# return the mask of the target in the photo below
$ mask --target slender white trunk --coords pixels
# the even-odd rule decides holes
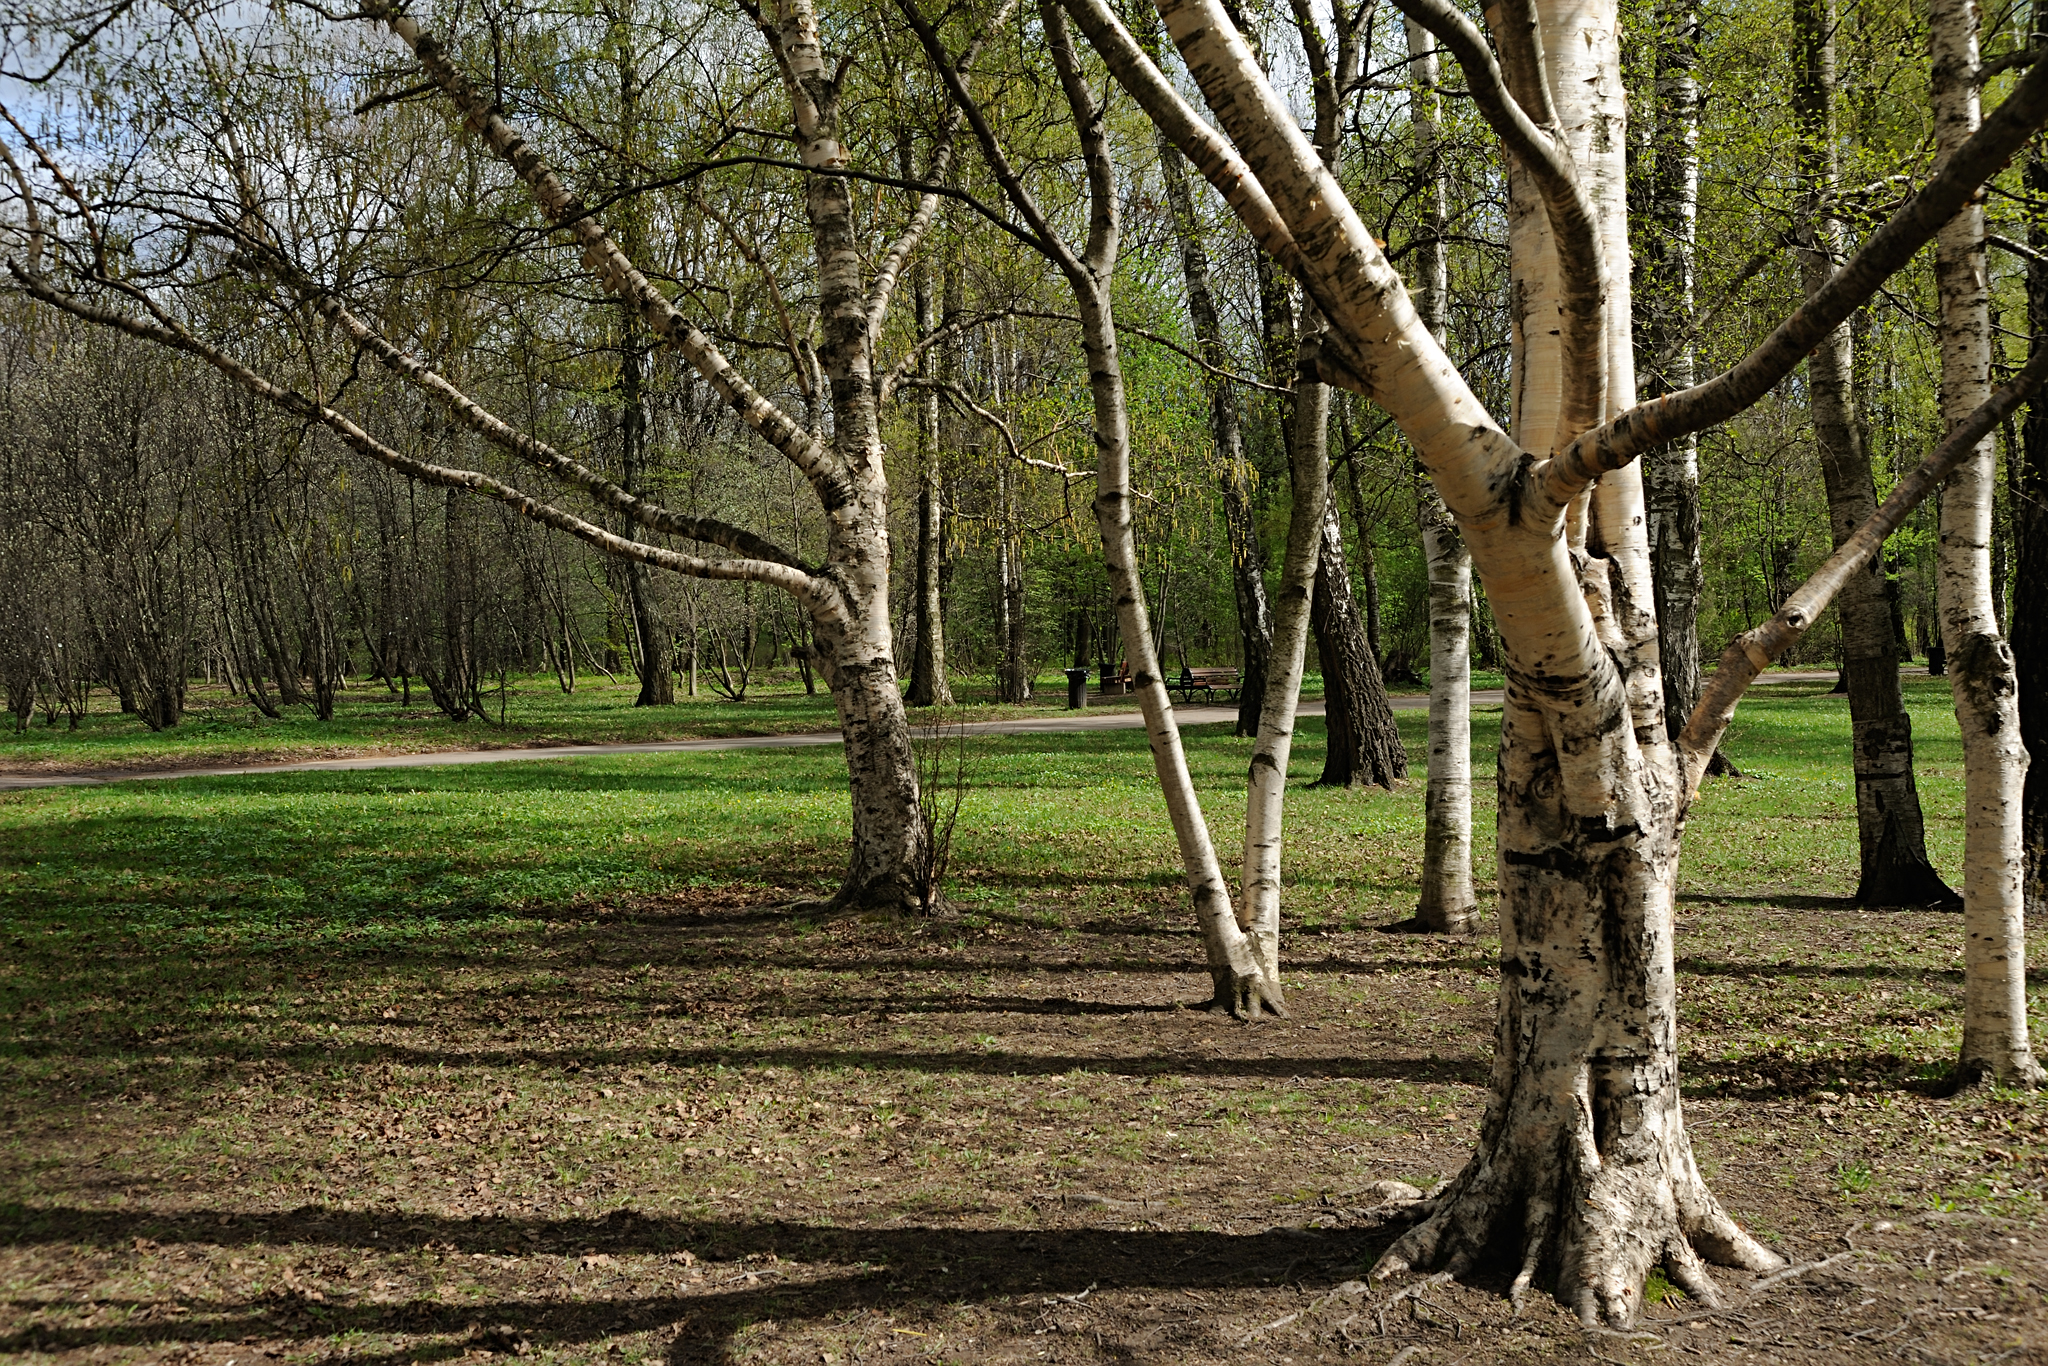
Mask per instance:
[[[1465,934],[1475,927],[1477,912],[1472,873],[1470,690],[1471,555],[1434,486],[1425,478],[1417,479],[1418,517],[1427,567],[1430,634],[1430,691],[1423,869],[1415,923],[1418,930]],[[1405,26],[1411,77],[1410,111],[1416,172],[1427,177],[1421,230],[1430,236],[1416,251],[1416,305],[1422,324],[1443,344],[1448,290],[1447,255],[1442,237],[1447,217],[1446,187],[1440,160],[1440,64],[1435,40],[1411,20]]]
[[[1991,589],[1990,546],[1995,475],[1992,439],[1988,435],[1950,479],[1941,502],[1937,597],[1965,758],[1965,1014],[1958,1080],[1987,1077],[2011,1084],[2037,1084],[2044,1074],[2031,1055],[2026,1014],[2022,862],[2022,798],[2028,759],[2020,731],[2013,654],[1999,630]],[[1953,428],[1989,397],[1992,348],[1982,200],[1970,203],[1937,234],[1936,275],[1940,306],[1941,397],[1944,423]],[[1979,127],[1977,12],[1975,0],[1933,0],[1929,12],[1937,151],[1949,154]]]
[[[1290,472],[1293,494],[1286,550],[1274,605],[1272,647],[1256,742],[1249,767],[1240,920],[1255,940],[1261,965],[1276,1000],[1279,992],[1279,949],[1285,789],[1311,617],[1312,601],[1328,499],[1328,443],[1316,435],[1328,424],[1330,397],[1328,386],[1314,385],[1297,395]],[[1304,316],[1309,328],[1302,345],[1312,350],[1322,329],[1310,306]]]

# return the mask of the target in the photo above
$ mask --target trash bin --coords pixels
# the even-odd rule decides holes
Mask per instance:
[[[1076,710],[1085,708],[1087,692],[1088,670],[1084,668],[1069,668],[1064,671],[1068,682],[1068,709]]]

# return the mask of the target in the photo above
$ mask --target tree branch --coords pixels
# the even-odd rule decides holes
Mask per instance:
[[[588,522],[480,472],[441,466],[408,457],[379,441],[341,413],[295,390],[279,386],[172,322],[152,322],[113,311],[56,289],[48,280],[9,260],[6,267],[24,293],[78,318],[201,359],[256,396],[291,414],[324,426],[357,453],[411,477],[442,486],[464,488],[509,505],[523,515],[568,534],[609,554],[696,577],[758,582],[783,588],[812,610],[833,613],[840,611],[835,594],[802,570],[785,564],[746,559],[710,560],[631,540]]]
[[[1644,452],[1726,420],[1747,409],[1796,368],[1821,339],[1894,274],[1998,172],[2048,118],[2048,63],[2035,64],[1976,132],[1940,165],[1924,186],[1892,215],[1848,262],[1733,368],[1699,384],[1640,404],[1578,437],[1562,454],[1530,471],[1543,499],[1561,507],[1602,472],[1621,468]]]
[[[400,350],[333,296],[307,283],[293,287],[316,311],[346,332],[354,344],[388,369],[436,395],[465,426],[527,464],[580,487],[605,506],[647,528],[718,546],[743,556],[783,566],[807,574],[814,572],[788,551],[753,532],[720,521],[678,513],[633,494],[551,446],[514,428],[481,406],[416,357]]]
[[[1981,442],[2048,378],[2048,338],[2035,337],[2028,363],[1951,431],[1918,468],[1901,480],[1882,504],[1787,601],[1772,619],[1737,637],[1722,654],[1717,668],[1678,741],[1685,769],[1688,801],[1695,796],[1712,756],[1731,720],[1739,698],[1760,672],[1805,634],[1846,582],[1880,551],[1885,540],[1976,448]]]
[[[847,471],[823,444],[742,378],[708,337],[682,316],[625,255],[600,223],[574,198],[536,147],[457,69],[440,42],[389,0],[372,0],[367,10],[391,28],[464,115],[466,121],[530,188],[543,213],[552,224],[566,229],[582,246],[584,259],[606,289],[631,303],[655,335],[674,345],[750,428],[791,461],[810,481],[828,513],[853,499]]]

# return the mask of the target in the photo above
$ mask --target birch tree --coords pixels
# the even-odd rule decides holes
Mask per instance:
[[[1472,804],[1470,699],[1471,556],[1439,493],[1418,464],[1417,507],[1428,578],[1430,684],[1423,871],[1415,924],[1419,930],[1454,934],[1471,932],[1478,916],[1472,876]],[[1441,109],[1439,55],[1435,39],[1413,19],[1404,19],[1404,39],[1409,62],[1411,131],[1415,172],[1423,181],[1423,240],[1416,254],[1415,299],[1419,320],[1442,348],[1449,288],[1445,243],[1446,191],[1439,153]]]
[[[2021,820],[2028,758],[2021,734],[2014,657],[1999,628],[1992,590],[1990,545],[1996,476],[1992,435],[1979,436],[1943,491],[1937,579],[1941,626],[1965,757],[1965,1019],[1957,1081],[1967,1083],[1982,1078],[2031,1085],[2044,1078],[2032,1054],[2028,1035]],[[1974,198],[1940,228],[1936,243],[1943,424],[1952,441],[1990,396],[1993,343],[1982,200]],[[1972,0],[1935,0],[1928,11],[1937,153],[1951,164],[1962,156],[1981,127],[1977,4]]]
[[[1312,298],[1330,326],[1315,362],[1321,375],[1373,398],[1407,435],[1469,544],[1507,651],[1507,692],[1499,768],[1502,979],[1491,1094],[1474,1155],[1382,1258],[1375,1273],[1469,1269],[1496,1242],[1519,1246],[1516,1300],[1543,1274],[1587,1324],[1625,1327],[1636,1318],[1651,1267],[1700,1301],[1719,1301],[1707,1262],[1761,1271],[1780,1263],[1720,1206],[1694,1163],[1679,1098],[1672,938],[1674,885],[1685,813],[1744,686],[1792,642],[1913,506],[2019,403],[2048,365],[2032,366],[1953,426],[1942,444],[1772,620],[1734,644],[1675,744],[1665,726],[1639,456],[1745,410],[1795,369],[1821,338],[1927,243],[2048,117],[2048,71],[2034,69],[1841,270],[1730,371],[1640,405],[1633,402],[1618,15],[1612,4],[1512,3],[1493,10],[1493,42],[1443,0],[1400,0],[1459,60],[1475,102],[1511,154],[1511,227],[1518,302],[1514,430],[1494,421],[1442,352],[1372,234],[1270,83],[1221,0],[1161,0],[1166,27],[1222,131],[1213,130],[1131,46],[1096,39],[1109,67]]]

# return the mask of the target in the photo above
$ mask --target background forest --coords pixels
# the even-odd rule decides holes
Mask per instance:
[[[419,690],[452,719],[497,714],[512,676],[640,675],[645,703],[704,688],[742,699],[767,671],[814,688],[806,614],[772,588],[688,579],[607,557],[497,505],[375,467],[197,363],[13,300],[0,311],[0,563],[10,614],[0,658],[17,724],[75,722],[99,685],[153,729],[177,724],[191,679],[223,683],[268,715],[303,706],[326,718],[344,686]],[[42,136],[82,164],[108,166],[109,193],[157,174],[152,211],[108,219],[154,276],[251,364],[364,414],[409,454],[492,472],[508,462],[391,377],[330,347],[330,327],[289,291],[264,287],[179,223],[223,215],[217,182],[160,175],[186,149],[281,170],[292,249],[480,402],[623,485],[677,510],[751,527],[806,555],[823,534],[797,474],[755,440],[687,365],[648,339],[539,227],[484,147],[448,134],[450,114],[354,37],[280,18],[207,36],[215,64],[106,72],[107,90],[147,107],[147,123],[78,94],[42,104]],[[1085,373],[1061,282],[1008,235],[986,167],[963,158],[902,305],[882,322],[899,673],[912,677],[921,574],[938,585],[946,670],[963,685],[1017,701],[1066,666],[1112,667],[1121,656],[1094,531]],[[813,262],[796,179],[777,155],[772,71],[737,16],[647,4],[599,8],[575,22],[497,32],[491,49],[502,104],[560,135],[551,152],[582,186],[610,187],[609,215],[650,271],[785,408],[824,423]],[[1289,503],[1283,401],[1292,335],[1289,293],[1206,189],[1177,221],[1149,126],[1123,101],[1107,113],[1130,171],[1117,302],[1136,437],[1137,539],[1163,661],[1171,668],[1241,663],[1244,565],[1276,573]],[[1733,362],[1800,298],[1788,9],[1763,3],[1702,14],[1697,346],[1701,374]],[[1452,88],[1433,165],[1415,165],[1404,32],[1392,13],[1368,18],[1364,89],[1346,122],[1343,176],[1398,268],[1426,236],[1447,245],[1449,351],[1497,413],[1507,405],[1509,349],[1505,190],[1489,132]],[[1798,375],[1749,413],[1702,436],[1702,655],[1769,616],[1831,547],[1811,419]],[[1418,683],[1428,668],[1427,584],[1412,456],[1397,432],[1353,395],[1339,392],[1332,431],[1333,492],[1358,619],[1390,684]],[[1922,25],[1910,4],[1857,3],[1842,10],[1836,37],[1845,221],[1880,222],[1931,155]],[[1938,435],[1932,267],[1920,262],[1855,315],[1854,402],[1882,495]],[[902,59],[857,66],[847,119],[878,241],[892,182],[914,181],[943,105],[901,35],[877,34],[870,50]],[[994,58],[983,99],[1010,145],[1043,148],[1044,197],[1059,206],[1070,130],[1030,52]],[[1659,260],[1652,179],[1660,9],[1640,5],[1629,29],[1638,276]],[[1886,565],[1902,659],[1934,649],[1931,503],[1888,543]],[[2023,337],[2031,188],[2013,170],[1990,196],[1995,317],[2007,337]],[[1190,235],[1206,248],[1227,358],[1208,365],[1189,315],[1181,253]],[[1243,414],[1243,468],[1217,455],[1207,393],[1221,371]],[[2011,547],[2009,490],[1998,506],[1993,578],[2004,607]],[[1802,642],[1796,662],[1826,666],[1840,649],[1832,614]],[[1264,17],[1276,64],[1301,61],[1289,14]],[[1499,662],[1480,593],[1474,666]],[[226,136],[210,120],[222,99],[254,115]],[[2012,10],[1986,17],[1987,53],[2020,22]],[[1444,218],[1433,217],[1425,172],[1443,172]],[[233,67],[234,90],[179,88]],[[1655,278],[1640,278],[1638,311],[1656,307]]]

